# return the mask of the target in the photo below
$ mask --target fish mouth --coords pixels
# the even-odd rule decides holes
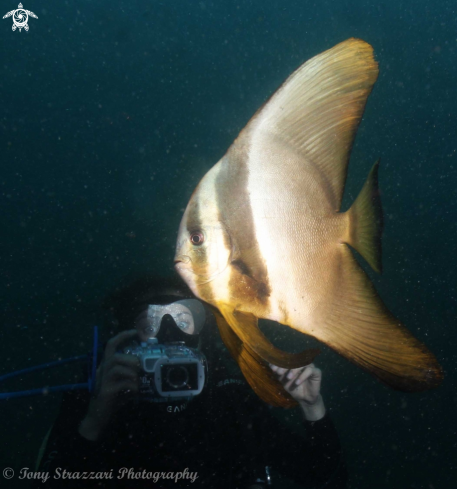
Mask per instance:
[[[180,263],[186,264],[186,265],[190,264],[191,260],[191,259],[189,256],[185,255],[179,255],[175,257],[174,262],[175,266]]]
[[[219,271],[209,276],[206,274],[201,275],[192,269],[192,261],[190,257],[185,255],[177,255],[174,260],[174,266],[175,270],[179,273],[184,280],[189,279],[196,282],[199,285],[203,285],[210,282],[218,275],[224,270]]]
[[[191,264],[191,260],[189,256],[183,255],[179,255],[175,257],[174,262],[174,266],[175,270],[179,273],[188,272]]]

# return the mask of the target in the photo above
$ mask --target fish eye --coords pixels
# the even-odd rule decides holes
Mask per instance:
[[[195,231],[190,234],[190,240],[193,245],[198,246],[202,245],[204,242],[204,234],[199,231]]]

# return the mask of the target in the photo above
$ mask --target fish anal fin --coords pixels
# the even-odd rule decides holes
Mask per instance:
[[[354,363],[372,374],[385,384],[397,390],[411,392],[427,390],[438,386],[444,377],[441,367],[432,353],[403,326],[385,307],[371,282],[358,264],[347,246],[342,244],[342,252],[339,282],[336,287],[333,299],[322,313],[320,325],[314,329],[313,335]]]
[[[349,219],[349,231],[347,239],[345,241],[358,251],[376,272],[382,273],[382,256],[381,239],[383,223],[383,218],[381,202],[378,186],[378,177],[379,159],[372,168],[362,189],[357,198],[351,207],[347,212]]]
[[[264,361],[254,352],[250,349],[245,347],[242,342],[230,327],[224,318],[217,309],[213,308],[213,312],[215,316],[220,334],[223,341],[228,350],[239,366],[246,380],[257,395],[265,402],[275,407],[291,408],[297,406],[297,402],[285,390],[281,383],[277,380],[272,371]]]

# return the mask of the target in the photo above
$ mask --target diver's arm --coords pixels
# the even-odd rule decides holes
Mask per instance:
[[[325,406],[321,395],[319,395],[317,399],[313,403],[309,403],[305,401],[299,401],[299,405],[303,413],[304,417],[306,421],[317,421],[321,419],[325,416],[326,412]]]
[[[137,335],[137,331],[134,329],[121,332],[108,341],[102,361],[97,371],[95,394],[91,400],[87,413],[79,426],[80,435],[90,441],[96,441],[103,435],[110,423],[113,414],[138,392],[138,386],[139,362],[137,357],[116,352],[121,344]]]
[[[64,470],[75,472],[81,472],[100,469],[107,464],[103,460],[104,454],[99,443],[89,441],[81,436],[78,432],[78,420],[82,419],[89,403],[89,392],[72,391],[64,394],[58,416],[46,439],[40,452],[41,458],[37,470],[49,473],[49,479],[46,483],[46,487],[59,489],[63,486],[62,480],[53,478],[55,474]],[[42,480],[36,479],[31,482],[31,489],[43,488]],[[65,487],[71,488],[78,484],[66,479]]]
[[[276,419],[270,428],[278,441],[270,443],[271,450],[269,454],[271,465],[284,475],[304,485],[304,487],[324,485],[329,488],[346,488],[347,475],[337,432],[329,416],[326,411],[320,391],[322,376],[322,371],[312,364],[302,368],[289,370],[270,366],[278,375],[278,379],[289,394],[296,399],[304,416],[304,425],[306,432],[306,439],[295,434],[284,434],[284,428]]]
[[[103,359],[97,371],[95,396],[91,398],[88,392],[77,391],[66,393],[63,398],[58,417],[49,435],[40,464],[40,470],[51,473],[51,478],[47,483],[47,487],[60,487],[63,482],[59,479],[52,479],[52,475],[58,470],[66,470],[71,472],[100,471],[106,468],[110,469],[108,461],[111,453],[108,427],[113,415],[137,390],[138,359],[132,356],[116,353],[118,347],[122,342],[136,334],[136,330],[121,333],[108,342]],[[65,480],[66,487],[71,487],[71,482]],[[42,487],[37,484],[31,487]]]
[[[325,487],[327,489],[345,489],[347,482],[347,472],[337,432],[328,412],[318,421],[303,421],[305,432],[301,434],[288,429],[286,425],[274,416],[266,412],[261,419],[263,437],[258,443],[265,453],[261,458],[263,466],[258,467],[257,473],[261,479],[265,479],[265,466],[270,466],[272,487],[281,486],[281,480],[291,480],[305,488]]]
[[[347,487],[347,480],[348,476],[345,462],[337,431],[328,412],[323,418],[315,422],[305,421],[304,423],[309,444],[310,456],[307,462],[312,468],[312,473],[318,487],[321,485],[329,489],[343,489]]]

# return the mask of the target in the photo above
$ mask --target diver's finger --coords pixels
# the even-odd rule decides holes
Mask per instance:
[[[291,369],[287,374],[287,379],[290,380],[296,379],[301,373],[310,367],[314,367],[314,364],[310,364],[295,369]]]
[[[136,370],[140,369],[140,362],[138,357],[133,355],[120,353],[115,353],[107,362],[106,368],[112,368],[117,365],[122,365],[129,368]]]
[[[138,384],[137,382],[134,382],[130,380],[125,380],[121,382],[118,382],[111,387],[110,392],[112,394],[133,394],[137,393],[139,389]]]
[[[306,367],[303,371],[302,371],[296,380],[296,385],[299,385],[306,381],[312,374],[314,369]]]
[[[307,367],[301,367],[303,368],[293,369],[289,370],[286,377],[289,380],[293,380],[297,378],[304,370]]]
[[[309,379],[309,380],[314,381],[320,381],[321,377],[321,370],[317,368],[313,367],[314,368],[308,367],[303,372],[298,378],[295,383],[298,385],[302,384],[304,382]]]
[[[138,379],[138,375],[136,371],[130,368],[121,365],[117,365],[111,369],[108,375],[109,375],[109,380],[115,379],[116,380],[125,379],[129,379],[133,381],[137,381]]]
[[[287,375],[287,379],[289,379],[289,380],[297,377],[300,373],[304,371],[308,368],[314,368],[315,366],[312,362],[311,364],[300,367],[295,369],[291,369],[289,373]]]
[[[288,371],[288,369],[276,366],[272,364],[269,364],[270,368],[276,373],[281,376],[282,375]]]
[[[108,342],[105,351],[105,357],[108,358],[115,354],[120,345],[125,341],[134,337],[137,333],[136,329],[129,330],[123,331],[112,338]]]

